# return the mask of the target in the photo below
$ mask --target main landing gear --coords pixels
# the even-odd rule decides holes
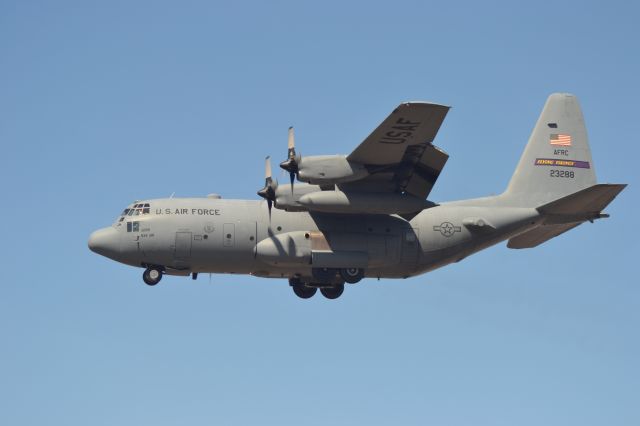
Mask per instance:
[[[343,280],[348,283],[353,284],[358,283],[364,276],[364,270],[360,268],[344,268],[340,269],[339,273]]]
[[[320,289],[321,293],[325,298],[330,299],[336,299],[341,296],[344,291],[344,284],[336,284],[330,287],[324,287]]]
[[[298,284],[296,285],[292,285],[292,288],[295,294],[299,297],[303,299],[308,299],[312,297],[316,294],[318,288],[314,287],[309,287],[304,284]]]
[[[148,286],[153,286],[159,283],[162,278],[163,272],[162,268],[155,266],[149,266],[143,273],[143,280]]]
[[[304,282],[298,277],[289,278],[289,283],[295,295],[303,299],[308,299],[312,297],[316,294],[319,288],[321,294],[328,299],[336,299],[342,295],[344,291],[344,281],[336,281],[329,283],[308,283]]]

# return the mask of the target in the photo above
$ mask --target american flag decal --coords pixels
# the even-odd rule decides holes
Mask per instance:
[[[571,136],[567,134],[552,134],[550,135],[550,139],[549,141],[551,145],[562,146],[571,146],[572,142]]]

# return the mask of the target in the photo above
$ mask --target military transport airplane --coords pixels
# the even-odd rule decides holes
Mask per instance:
[[[297,296],[310,299],[319,289],[326,298],[335,299],[343,293],[345,283],[357,283],[363,278],[407,278],[462,260],[469,255],[505,240],[509,248],[517,249],[534,247],[583,223],[608,216],[601,211],[625,188],[626,184],[597,184],[582,114],[577,98],[570,94],[557,93],[549,96],[507,189],[501,195],[443,203],[426,200],[448,158],[447,154],[432,143],[450,107],[426,102],[402,102],[350,155],[302,156],[295,151],[293,129],[289,130],[288,157],[280,166],[290,173],[290,182],[280,186],[272,177],[269,156],[266,160],[266,183],[257,194],[265,200],[224,200],[215,194],[204,198],[171,198],[137,201],[127,207],[112,226],[95,231],[87,243],[92,251],[125,264],[144,268],[143,279],[147,285],[156,285],[164,274],[197,277],[197,273],[237,273],[272,278],[286,278]]]

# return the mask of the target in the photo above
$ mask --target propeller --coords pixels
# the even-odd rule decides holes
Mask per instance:
[[[271,167],[270,156],[265,157],[265,186],[257,192],[257,196],[258,195],[266,200],[267,202],[269,213],[269,217],[271,217],[272,206],[275,205],[276,199],[276,190],[278,185],[277,182],[272,179],[272,174]]]
[[[295,147],[294,132],[293,127],[289,127],[288,134],[288,152],[287,159],[280,164],[281,168],[289,172],[291,185],[291,190],[293,194],[293,189],[294,181],[298,174],[299,170],[299,165],[298,163],[299,159],[296,155]]]

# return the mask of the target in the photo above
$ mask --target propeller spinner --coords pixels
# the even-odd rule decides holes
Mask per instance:
[[[269,215],[271,218],[271,210],[276,201],[276,191],[278,183],[272,179],[272,173],[271,169],[270,156],[265,157],[265,186],[256,193],[267,201],[269,211]]]
[[[294,131],[293,127],[289,127],[288,134],[288,152],[287,159],[280,164],[281,168],[289,172],[290,176],[291,188],[293,194],[293,189],[294,181],[298,174],[299,170],[299,165],[298,163],[299,159],[296,155],[295,146],[294,135]]]

